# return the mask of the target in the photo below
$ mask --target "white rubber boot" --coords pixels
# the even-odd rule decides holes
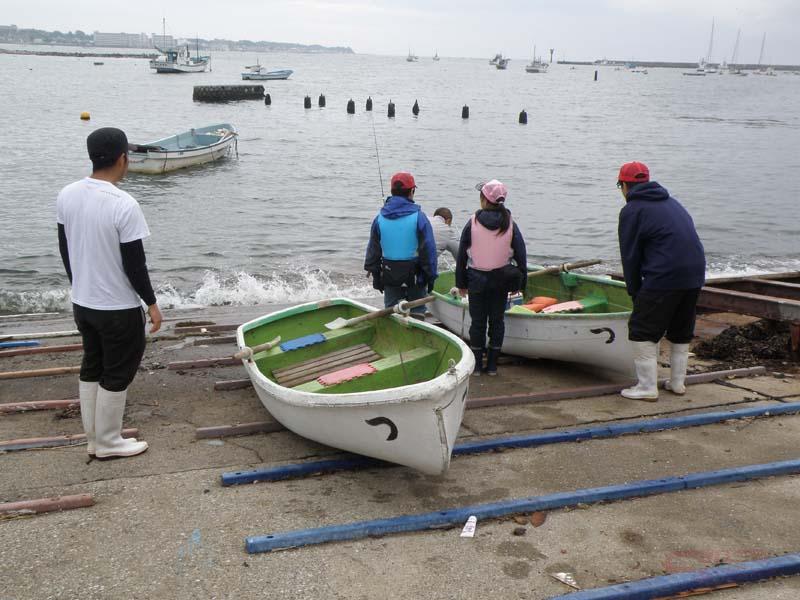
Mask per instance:
[[[119,392],[112,392],[99,387],[97,396],[95,422],[96,434],[95,455],[99,458],[134,456],[147,450],[148,446],[147,442],[121,438],[122,424],[127,394],[127,390]]]
[[[671,355],[670,362],[671,372],[670,379],[665,383],[665,388],[678,395],[684,395],[686,391],[685,385],[685,381],[688,363],[689,344],[679,344],[671,343]]]
[[[638,382],[634,387],[623,389],[621,393],[625,398],[651,401],[655,401],[658,399],[657,376],[657,366],[658,344],[650,342],[631,342],[634,346],[634,361]]]
[[[89,382],[79,381],[79,395],[81,416],[83,427],[87,440],[87,451],[89,455],[95,456],[95,421],[96,403],[99,385],[99,382]]]

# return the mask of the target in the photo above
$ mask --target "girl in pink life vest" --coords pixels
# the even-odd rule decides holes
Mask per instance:
[[[504,338],[504,313],[509,292],[524,290],[527,276],[526,251],[524,239],[505,204],[507,189],[505,185],[495,179],[475,187],[480,191],[480,208],[465,226],[461,235],[456,270],[456,285],[462,297],[469,293],[470,331],[470,345],[476,360],[475,375],[479,375],[483,369],[483,358],[486,348],[487,320],[489,343],[485,372],[490,375],[497,375],[497,361]]]

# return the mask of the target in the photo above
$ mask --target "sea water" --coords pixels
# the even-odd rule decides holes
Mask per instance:
[[[92,58],[0,55],[0,105],[4,109],[0,158],[0,312],[63,310],[69,306],[68,284],[58,253],[54,201],[61,187],[90,173],[84,139],[95,127],[122,127],[132,142],[145,143],[194,127],[227,122],[239,129],[238,149],[225,161],[157,176],[130,174],[120,185],[140,202],[153,235],[146,241],[148,264],[161,304],[174,307],[298,302],[340,295],[362,297],[376,294],[361,270],[371,222],[387,192],[388,179],[395,170],[413,171],[418,185],[416,200],[428,215],[441,205],[451,209],[458,232],[478,205],[477,182],[497,177],[509,186],[507,204],[524,235],[531,264],[598,258],[605,261],[592,272],[619,271],[617,215],[624,202],[615,186],[619,165],[632,159],[648,163],[652,175],[690,210],[706,250],[711,275],[800,269],[797,204],[800,193],[800,76],[683,78],[679,69],[649,69],[648,75],[600,67],[596,82],[593,67],[553,66],[547,74],[525,74],[523,60],[512,61],[506,71],[498,71],[483,59],[427,58],[408,64],[403,56],[261,54],[258,61],[269,69],[290,68],[296,71],[288,81],[263,82],[273,101],[270,107],[259,101],[207,104],[192,102],[193,85],[241,84],[240,72],[256,55],[215,52],[209,73],[173,75],[151,73],[146,59],[106,59],[97,67]],[[396,118],[386,118],[389,100],[396,104]],[[518,112],[528,111],[528,125],[517,124]],[[356,115],[345,113],[349,99],[356,101]],[[327,108],[317,108],[318,94],[325,94]],[[312,110],[302,108],[305,95],[312,96]],[[461,119],[461,106],[470,106],[470,119]],[[374,112],[365,112],[366,97],[373,98]],[[89,122],[78,119],[83,110],[92,114]],[[419,101],[419,117],[411,115],[414,102]]]

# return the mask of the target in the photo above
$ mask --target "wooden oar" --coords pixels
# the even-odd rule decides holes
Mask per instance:
[[[280,343],[282,337],[278,336],[269,342],[251,347],[246,347],[232,356],[239,361],[240,359],[252,360],[253,355],[259,352],[271,349]]]
[[[532,277],[542,275],[569,271],[602,263],[603,261],[599,259],[593,259],[589,260],[583,260],[572,263],[566,263],[559,265],[548,267],[535,271],[529,271],[527,275],[529,278]]]
[[[402,314],[407,314],[410,309],[424,305],[435,300],[435,296],[431,295],[418,300],[410,301],[400,301],[397,305],[365,314],[361,316],[348,319],[340,317],[324,325],[327,329],[334,330],[352,326],[362,322],[372,320],[395,313]]]

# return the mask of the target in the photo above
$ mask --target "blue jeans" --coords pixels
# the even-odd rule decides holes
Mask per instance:
[[[426,296],[426,286],[414,286],[410,287],[404,286],[385,286],[384,291],[384,306],[387,308],[396,305],[399,301],[404,300],[411,301],[420,299]],[[411,312],[424,315],[426,311],[425,305],[411,309]]]

